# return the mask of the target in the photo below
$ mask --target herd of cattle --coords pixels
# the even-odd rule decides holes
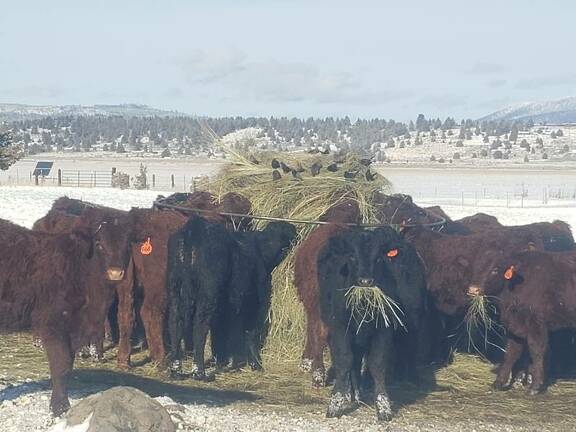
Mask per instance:
[[[464,343],[455,337],[474,296],[486,296],[496,308],[495,321],[505,329],[505,335],[486,334],[486,338],[505,338],[475,345],[487,358],[501,363],[494,386],[500,390],[509,386],[516,374],[528,379],[529,392],[535,394],[545,389],[547,359],[563,358],[574,348],[572,332],[554,340],[551,332],[576,327],[576,246],[568,224],[558,221],[510,227],[501,225],[496,218],[482,213],[453,222],[439,207],[420,208],[407,195],[378,195],[374,197],[379,222],[391,225],[372,229],[358,227],[361,217],[357,202],[349,198],[338,201],[319,219],[330,224],[320,225],[295,248],[294,282],[307,317],[307,332],[301,367],[312,372],[313,386],[323,386],[333,377],[334,385],[327,416],[339,416],[357,407],[361,398],[374,402],[379,420],[390,420],[392,412],[385,381],[401,377],[417,380],[424,365],[446,362],[452,349],[466,349],[473,335],[467,335]],[[250,214],[251,203],[236,193],[225,194],[219,202],[208,191],[174,195],[160,201],[165,205],[121,211],[63,197],[57,200],[47,215],[30,230],[0,219],[0,328],[4,332],[32,330],[41,340],[48,358],[52,382],[51,411],[57,416],[69,408],[66,384],[77,350],[91,344],[101,356],[105,333],[112,334],[118,345],[118,366],[129,368],[134,331],[141,322],[151,359],[163,370],[169,365],[174,374],[181,374],[184,350],[194,354],[194,379],[212,380],[205,367],[205,344],[210,332],[212,354],[218,370],[243,367],[262,368],[260,354],[268,332],[272,291],[271,274],[286,256],[297,235],[295,227],[285,222],[271,222],[262,230],[254,230],[250,218],[228,217],[221,213]],[[396,328],[377,320],[355,320],[346,295],[351,287],[378,289],[400,307],[403,325]],[[323,363],[326,346],[330,349],[332,367],[327,371]],[[506,348],[503,360],[492,347],[499,342]],[[183,206],[200,212],[182,211]]]

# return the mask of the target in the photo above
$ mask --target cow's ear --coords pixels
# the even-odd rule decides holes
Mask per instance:
[[[70,233],[69,236],[78,246],[81,251],[83,251],[84,255],[87,259],[91,259],[94,254],[94,239],[91,233],[86,229],[79,229]]]

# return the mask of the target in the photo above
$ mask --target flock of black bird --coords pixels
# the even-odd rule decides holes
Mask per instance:
[[[282,173],[286,175],[290,174],[294,180],[302,180],[302,173],[307,171],[299,161],[295,167],[291,167],[285,163],[275,158],[271,160],[272,178],[275,181],[282,179]],[[373,181],[377,178],[377,174],[372,172],[369,167],[372,164],[373,160],[369,158],[363,158],[359,160],[361,166],[357,169],[344,171],[343,175],[345,179],[352,180],[356,179],[362,173],[367,181]],[[340,165],[344,163],[344,159],[336,159],[324,168],[329,172],[334,173],[340,170]],[[321,162],[317,161],[310,166],[309,171],[312,177],[318,176],[324,167]],[[307,152],[311,154],[319,154],[326,155],[330,154],[330,148],[320,150],[315,148]],[[252,154],[249,158],[250,162],[256,165],[261,164]]]

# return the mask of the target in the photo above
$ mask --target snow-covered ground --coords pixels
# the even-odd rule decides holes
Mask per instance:
[[[0,190],[0,218],[8,220],[23,226],[31,228],[34,222],[46,214],[55,200],[60,197],[65,196],[115,208],[128,210],[132,207],[150,207],[157,196],[163,192],[155,191],[124,190],[109,188],[77,188],[55,187],[36,187],[32,186],[16,187],[2,186]],[[164,196],[172,192],[165,192]]]

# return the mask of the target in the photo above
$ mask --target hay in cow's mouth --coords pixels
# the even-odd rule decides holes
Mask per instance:
[[[378,286],[352,286],[345,292],[346,304],[351,313],[351,318],[357,323],[357,331],[359,331],[362,325],[366,323],[374,322],[377,327],[382,324],[387,328],[393,326],[395,329],[399,327],[406,328],[400,316],[404,314],[398,303],[388,296]]]
[[[470,295],[470,304],[465,315],[464,320],[468,337],[469,348],[473,348],[476,352],[483,352],[475,346],[473,334],[474,330],[478,330],[482,331],[485,348],[489,345],[495,346],[489,339],[488,335],[489,333],[497,330],[501,326],[491,318],[495,312],[495,307],[489,300],[488,296],[481,294],[477,294],[473,295]],[[499,345],[498,348],[502,349]]]

